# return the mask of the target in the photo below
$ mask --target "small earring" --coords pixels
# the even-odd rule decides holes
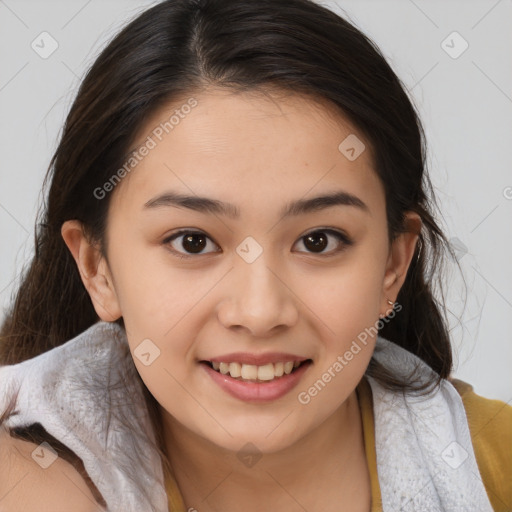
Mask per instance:
[[[394,309],[395,304],[396,303],[392,301],[388,299],[387,298],[387,303],[392,306],[393,306]],[[388,316],[388,314],[381,314],[380,313],[379,318],[382,319]]]

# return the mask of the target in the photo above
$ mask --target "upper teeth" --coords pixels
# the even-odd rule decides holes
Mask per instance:
[[[289,361],[285,362],[271,363],[259,366],[255,365],[242,364],[235,362],[228,363],[224,362],[212,362],[213,368],[223,374],[230,374],[231,377],[252,380],[271,380],[276,377],[280,377],[284,374],[290,374],[292,370],[300,365],[299,361]]]

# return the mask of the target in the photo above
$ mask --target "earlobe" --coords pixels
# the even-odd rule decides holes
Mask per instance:
[[[119,304],[107,262],[96,245],[91,243],[88,239],[84,231],[82,223],[76,220],[70,220],[63,223],[61,230],[61,234],[76,263],[83,283],[90,297],[97,314],[104,321],[112,322],[118,319],[122,316]]]
[[[398,235],[392,243],[389,255],[383,283],[383,295],[381,299],[381,310],[386,312],[382,314],[386,316],[392,308],[390,305],[394,303],[404,282],[411,262],[415,252],[416,247],[421,231],[422,222],[420,216],[413,212],[406,212],[404,221],[406,227],[406,231]]]

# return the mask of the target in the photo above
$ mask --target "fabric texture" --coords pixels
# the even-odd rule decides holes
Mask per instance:
[[[7,419],[5,426],[11,428],[39,423],[53,436],[72,450],[82,459],[86,471],[106,501],[108,512],[129,512],[134,511],[167,512],[168,508],[160,457],[154,446],[155,440],[137,373],[123,329],[114,323],[98,322],[76,337],[62,345],[31,359],[15,365],[0,367],[0,412],[4,411],[13,393],[19,390],[16,413]]]
[[[367,377],[372,389],[375,427],[375,440],[377,463],[383,511],[412,511],[494,512],[481,477],[471,441],[471,437],[462,399],[450,381],[443,380],[438,388],[428,396],[423,396],[394,392],[384,389],[373,377]],[[422,360],[388,340],[379,338],[373,357],[395,375],[404,378],[413,373],[418,383],[426,382],[435,373]]]
[[[452,383],[463,399],[475,453],[480,471],[489,497],[495,512],[512,512],[512,411],[511,400],[507,403],[500,400],[487,399],[475,393],[471,385],[458,379],[451,379]]]
[[[462,399],[465,409],[471,434],[472,442],[483,482],[492,505],[494,512],[512,512],[512,407],[503,401],[488,399],[476,394],[471,385],[458,379],[450,379]],[[370,475],[372,504],[370,512],[382,512],[382,500],[377,469],[373,408],[371,387],[366,377],[363,377],[356,388],[361,414],[367,463]],[[176,512],[185,512],[180,509],[176,508]]]
[[[30,360],[15,365],[0,367],[0,413],[15,392],[19,391],[16,412],[4,424],[9,428],[39,423],[52,435],[71,449],[81,458],[90,477],[105,499],[108,512],[130,511],[178,512],[183,504],[178,488],[170,475],[164,477],[140,384],[124,331],[115,323],[99,322],[66,343]],[[372,394],[373,420],[363,413],[365,444],[368,448],[373,432],[375,444],[375,474],[372,480],[372,496],[378,495],[383,512],[447,511],[486,512],[493,510],[481,478],[473,449],[469,427],[461,397],[451,382],[443,381],[440,389],[430,396],[420,398],[384,390],[372,377],[364,376]],[[374,355],[377,360],[398,374],[410,373],[415,368],[417,378],[424,379],[433,371],[418,358],[391,342],[379,337]],[[371,453],[367,451],[370,473],[372,460]]]

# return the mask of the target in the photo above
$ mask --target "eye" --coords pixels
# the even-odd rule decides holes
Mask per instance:
[[[318,229],[307,234],[300,238],[298,242],[301,242],[309,252],[325,255],[331,255],[339,253],[347,247],[353,244],[352,240],[345,234],[331,229]],[[336,240],[333,242],[329,240],[331,237]],[[324,250],[330,247],[330,250],[326,251]]]
[[[163,242],[177,256],[181,258],[189,258],[198,255],[207,254],[210,252],[220,252],[215,250],[211,251],[203,252],[208,245],[219,248],[217,244],[211,240],[211,238],[201,231],[182,230],[166,238]],[[301,237],[297,243],[302,242],[308,252],[329,256],[340,252],[353,243],[351,239],[343,233],[332,229],[318,229]],[[179,243],[174,242],[181,239]]]
[[[203,251],[208,245],[209,240],[213,246],[218,247],[205,233],[198,231],[182,230],[166,238],[163,242],[164,245],[168,245],[171,251],[181,258],[186,258],[193,257],[193,255],[198,255],[205,254]],[[181,238],[181,242],[173,246],[173,242]],[[184,254],[181,250],[185,250]]]

